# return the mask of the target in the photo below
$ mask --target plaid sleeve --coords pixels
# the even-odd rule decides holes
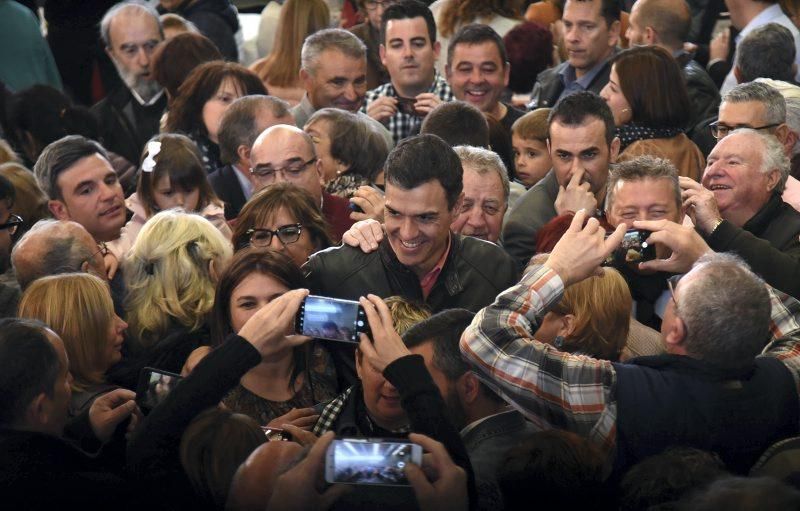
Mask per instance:
[[[616,430],[616,402],[613,397],[617,374],[610,362],[560,352],[551,346],[532,339],[531,333],[537,329],[543,314],[563,295],[563,283],[555,271],[536,265],[524,276],[519,284],[501,293],[493,304],[480,311],[463,335],[461,341],[461,351],[484,382],[510,402],[538,427],[545,429],[555,428],[568,430],[589,438],[608,453],[614,449]]]
[[[771,304],[771,317],[770,328],[772,340],[763,350],[762,355],[775,357],[785,364],[790,371],[794,379],[800,397],[800,302],[794,298],[767,285],[770,294]]]

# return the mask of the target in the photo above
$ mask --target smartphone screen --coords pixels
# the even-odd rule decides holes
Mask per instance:
[[[296,333],[316,338],[357,343],[359,342],[358,332],[368,332],[367,320],[363,310],[358,302],[311,295],[307,297],[301,306],[296,319]]]
[[[635,264],[656,259],[655,246],[646,242],[652,232],[641,230],[631,229],[626,232],[620,245],[609,256],[603,264],[611,266],[618,266],[626,264]]]
[[[145,368],[141,370],[136,400],[142,410],[148,412],[163,401],[166,397],[182,379],[180,375],[152,368]]]
[[[409,484],[404,471],[405,466],[409,463],[422,464],[422,448],[416,444],[383,440],[357,439],[338,439],[333,441],[329,447],[326,459],[326,481],[333,483],[406,486]]]

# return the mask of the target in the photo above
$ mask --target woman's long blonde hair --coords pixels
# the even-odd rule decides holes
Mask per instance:
[[[306,37],[330,25],[330,12],[326,3],[322,0],[287,0],[281,10],[278,26],[275,35],[273,49],[267,57],[254,63],[250,69],[256,73],[265,84],[283,87],[289,87],[298,83],[301,58],[301,50]]]
[[[232,254],[230,242],[207,220],[199,215],[186,213],[178,210],[167,210],[154,215],[143,227],[125,261],[123,266],[128,295],[124,304],[131,333],[146,346],[152,345],[164,335],[171,326],[181,326],[193,331],[198,330],[204,323],[214,301],[216,278]]]
[[[21,299],[18,310],[19,317],[37,319],[49,326],[63,340],[69,360],[70,371],[73,377],[73,391],[80,392],[94,384],[104,383],[104,359],[109,340],[108,338],[115,315],[108,283],[93,275],[86,273],[69,273],[43,277],[34,281],[25,291]]]

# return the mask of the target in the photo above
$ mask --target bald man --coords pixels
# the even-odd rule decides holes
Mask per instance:
[[[354,221],[350,216],[349,202],[345,199],[325,192],[323,188],[322,163],[317,157],[314,145],[310,136],[300,129],[294,126],[282,124],[270,127],[257,137],[250,152],[251,176],[255,191],[280,182],[288,182],[308,191],[320,206],[323,215],[329,223],[331,236],[337,244]]]
[[[696,141],[706,125],[706,120],[715,116],[720,102],[719,91],[711,78],[703,67],[693,60],[693,55],[682,49],[691,25],[691,12],[685,0],[637,0],[631,10],[626,36],[632,45],[656,45],[670,51],[677,60],[683,71],[692,107],[692,114],[686,135]],[[705,154],[713,145],[714,140],[707,140]]]

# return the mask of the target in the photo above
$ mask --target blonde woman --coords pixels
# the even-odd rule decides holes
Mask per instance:
[[[271,52],[264,58],[257,60],[249,68],[258,75],[271,95],[285,100],[294,106],[300,102],[305,92],[299,78],[301,48],[306,37],[330,25],[330,13],[327,4],[322,0],[287,0],[281,9],[278,24],[274,33],[259,33],[259,38],[275,37]]]
[[[230,243],[219,230],[203,217],[176,210],[166,210],[155,215],[146,222],[123,264],[127,294],[125,308],[131,334],[142,346],[144,352],[132,369],[146,365],[178,373],[189,353],[197,347],[208,344],[209,337],[206,318],[213,305],[217,278],[233,254]]]
[[[123,333],[128,325],[115,314],[108,284],[96,276],[86,273],[74,273],[43,277],[36,280],[27,288],[20,301],[18,313],[19,317],[41,320],[63,339],[68,358],[72,380],[72,399],[69,413],[74,416],[89,408],[97,397],[116,388],[106,380],[106,372],[122,358]]]

